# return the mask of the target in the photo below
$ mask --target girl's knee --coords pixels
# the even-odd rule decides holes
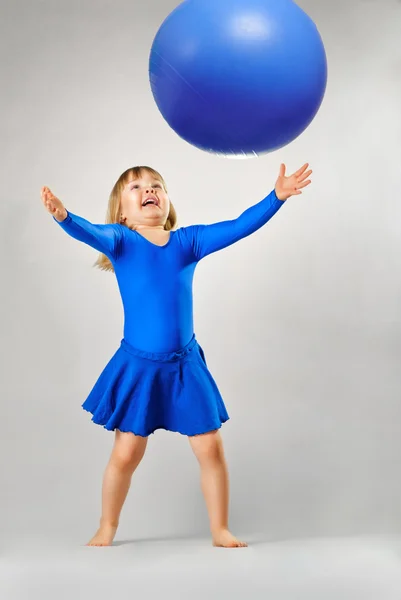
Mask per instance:
[[[143,438],[129,434],[122,434],[122,432],[116,432],[116,436],[115,445],[113,451],[113,460],[117,466],[118,466],[122,469],[128,469],[137,466],[143,457],[147,443],[147,438]]]
[[[208,463],[221,461],[223,458],[223,448],[220,436],[217,432],[210,432],[212,433],[197,436],[190,438],[190,442],[197,459],[201,463]]]

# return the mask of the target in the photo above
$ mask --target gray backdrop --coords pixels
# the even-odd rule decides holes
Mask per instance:
[[[96,529],[100,512],[101,481],[115,435],[93,424],[80,406],[123,335],[122,309],[114,276],[91,268],[97,252],[65,235],[41,205],[40,187],[47,184],[71,210],[94,222],[104,222],[108,195],[117,177],[129,166],[148,163],[165,176],[182,225],[233,218],[272,190],[281,160],[292,170],[309,160],[314,170],[313,184],[303,196],[293,198],[268,225],[249,238],[201,262],[194,285],[196,332],[232,417],[222,430],[230,467],[232,528],[239,533],[263,532],[278,537],[401,532],[401,310],[401,204],[399,199],[401,146],[401,3],[394,0],[299,0],[321,30],[329,59],[329,82],[323,106],[310,128],[290,146],[260,159],[237,161],[209,156],[180,140],[158,114],[148,83],[148,56],[153,37],[163,19],[177,4],[176,0],[149,0],[144,3],[119,0],[1,0],[1,239],[2,248],[1,501],[1,531],[33,535],[40,531],[86,542]],[[207,517],[199,487],[198,467],[185,438],[160,430],[151,436],[146,457],[135,475],[118,536],[145,537],[207,533]]]

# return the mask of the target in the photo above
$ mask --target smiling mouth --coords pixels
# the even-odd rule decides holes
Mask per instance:
[[[156,199],[154,198],[147,198],[142,204],[143,207],[151,205],[156,206],[158,206],[158,203]]]

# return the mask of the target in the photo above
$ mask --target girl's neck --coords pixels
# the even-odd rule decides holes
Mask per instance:
[[[137,224],[139,225],[135,225],[136,230],[150,230],[154,231],[155,230],[159,230],[164,231],[164,226],[162,225],[149,225]]]

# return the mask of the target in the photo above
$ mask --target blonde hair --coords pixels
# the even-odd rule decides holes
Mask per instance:
[[[153,177],[161,182],[167,194],[167,186],[162,176],[155,170],[147,166],[137,166],[128,169],[123,172],[116,182],[110,194],[109,199],[105,223],[107,224],[120,223],[121,197],[123,189],[129,181],[142,177],[144,172],[148,173]],[[94,266],[106,271],[114,271],[112,264],[108,257],[101,252]],[[167,231],[173,230],[177,223],[177,217],[175,209],[170,201],[170,209],[164,228]],[[122,226],[126,226],[124,223]]]

